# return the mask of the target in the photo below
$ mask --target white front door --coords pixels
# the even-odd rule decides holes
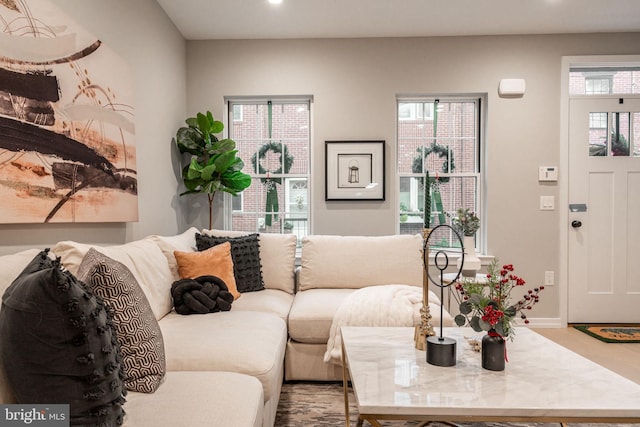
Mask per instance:
[[[569,199],[570,203],[568,249],[568,323],[640,323],[640,98],[622,95],[613,99],[605,98],[571,99],[569,103]]]

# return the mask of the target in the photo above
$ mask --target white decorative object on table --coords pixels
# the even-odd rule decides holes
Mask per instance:
[[[465,277],[475,277],[481,268],[481,261],[477,254],[475,250],[475,236],[465,236],[463,237],[464,263],[462,267],[462,275]],[[462,257],[460,257],[457,263],[457,267],[460,268],[462,261]]]

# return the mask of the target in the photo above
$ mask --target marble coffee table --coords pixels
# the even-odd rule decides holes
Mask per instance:
[[[456,421],[585,422],[640,423],[640,385],[633,382],[579,355],[524,327],[517,327],[514,342],[507,341],[508,362],[505,370],[500,372],[484,370],[481,366],[481,354],[472,350],[464,336],[479,336],[468,328],[444,328],[443,336],[457,339],[457,365],[450,367],[441,367],[427,364],[425,352],[416,350],[414,344],[414,329],[401,327],[341,327],[343,349],[346,425],[350,427],[347,382],[350,375],[359,413],[358,426],[366,420],[374,426],[380,426],[378,420]]]

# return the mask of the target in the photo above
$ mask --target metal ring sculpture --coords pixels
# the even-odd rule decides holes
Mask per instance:
[[[464,262],[464,251],[463,240],[455,229],[451,226],[447,224],[443,224],[432,228],[423,243],[423,266],[427,274],[429,281],[440,288],[440,337],[443,337],[443,312],[444,288],[450,286],[460,278]],[[460,242],[462,261],[454,279],[447,284],[444,283],[443,275],[445,270],[449,267],[449,259],[446,251],[442,250],[439,250],[435,253],[434,260],[435,267],[440,271],[440,278],[439,282],[433,279],[429,273],[428,262],[429,264],[428,253],[428,243],[432,234],[437,230],[442,228],[449,228]]]

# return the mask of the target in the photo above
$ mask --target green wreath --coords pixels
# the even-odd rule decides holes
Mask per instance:
[[[455,169],[455,165],[452,151],[448,149],[448,146],[444,146],[434,142],[429,146],[416,148],[418,155],[413,159],[412,168],[413,173],[422,173],[426,168],[423,169],[423,159],[426,160],[429,155],[433,153],[437,154],[439,157],[444,159],[441,170],[441,172],[447,174],[453,172]],[[449,177],[440,178],[440,182],[448,182]]]
[[[276,184],[282,184],[282,178],[272,178],[268,175],[275,174],[278,175],[283,173],[288,174],[293,164],[294,158],[288,152],[287,146],[277,142],[268,142],[262,146],[252,157],[253,170],[262,175],[267,175],[265,178],[261,178],[261,182],[265,185],[267,191],[265,213],[265,226],[272,226],[272,216],[277,222],[278,218],[277,213],[279,209],[278,198]],[[260,160],[265,159],[266,155],[269,151],[280,155],[280,167],[274,171],[268,171],[260,164]]]
[[[455,165],[453,157],[453,152],[445,146],[433,142],[430,146],[416,148],[418,155],[413,159],[412,168],[413,173],[421,173],[427,168],[423,168],[423,159],[426,160],[429,155],[433,153],[444,159],[441,170],[445,174],[452,173],[455,169]],[[446,223],[441,196],[438,184],[442,182],[447,183],[450,177],[444,177],[436,179],[436,177],[429,177],[430,184],[428,187],[433,194],[433,198],[436,208],[439,213],[438,218],[441,225]],[[430,215],[430,213],[425,212],[425,215]]]

